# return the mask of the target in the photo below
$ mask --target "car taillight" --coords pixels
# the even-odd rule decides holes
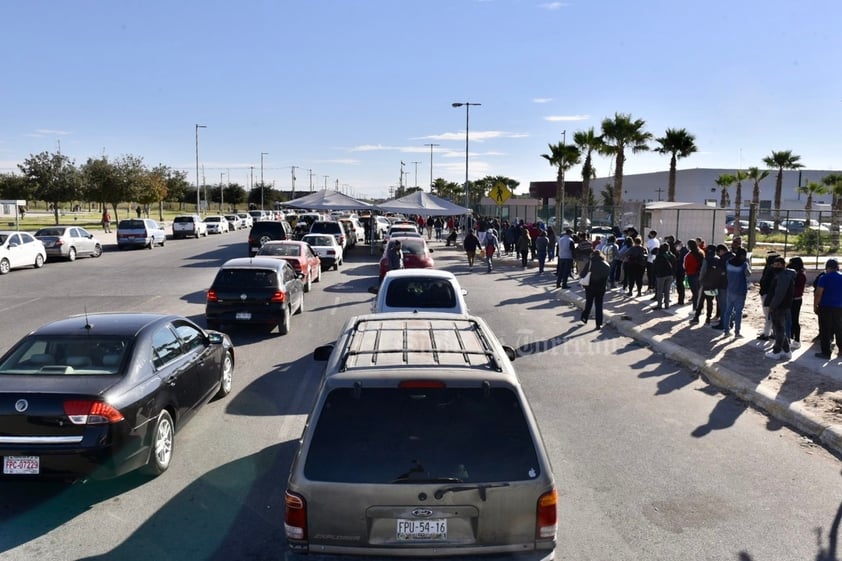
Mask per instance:
[[[217,292],[213,289],[209,289],[207,292],[207,302],[211,302],[214,303],[218,302],[218,296]]]
[[[404,380],[399,383],[398,387],[402,389],[439,389],[446,388],[445,382],[440,380],[418,379],[420,380]]]
[[[56,246],[60,246],[64,244],[63,240],[59,238],[60,239],[56,239],[53,245]]]
[[[283,291],[277,290],[279,291],[275,291],[275,292],[271,298],[271,302],[281,302],[279,303],[285,302],[286,298],[286,293]]]
[[[285,528],[287,539],[303,540],[307,540],[307,522],[306,501],[299,495],[286,490],[285,497]]]
[[[330,255],[335,255],[335,250],[329,249],[328,251],[327,249],[327,254]]]
[[[124,420],[124,416],[115,408],[109,404],[101,401],[85,400],[69,400],[64,402],[64,412],[71,422],[76,425],[86,425],[116,423]]]
[[[537,503],[536,523],[537,529],[536,537],[540,539],[554,538],[557,531],[557,504],[558,500],[557,491],[554,489],[540,496]]]

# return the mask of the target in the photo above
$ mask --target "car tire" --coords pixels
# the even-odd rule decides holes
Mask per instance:
[[[94,248],[94,250],[91,256],[94,258],[99,258],[102,254],[102,247],[100,244],[96,244]]]
[[[338,271],[339,266],[340,264],[339,260],[335,260],[333,266],[333,270]]]
[[[321,266],[317,268],[317,275],[314,281],[312,281],[316,283],[320,282],[321,278],[322,267]]]
[[[150,249],[149,250],[153,249],[155,244],[154,241],[154,237],[152,238],[150,238],[150,240],[146,247],[146,249]]]
[[[71,247],[70,249],[67,257],[67,261],[72,262],[76,260],[77,253],[75,248]]]
[[[279,335],[287,335],[291,328],[291,319],[292,311],[288,306],[285,311],[284,315],[278,325],[278,329]]]
[[[269,241],[272,241],[272,237],[265,235],[260,237],[258,241],[259,247],[260,247]]]
[[[9,260],[4,258],[4,259],[0,260],[0,275],[4,275],[10,272],[11,269]]]
[[[175,426],[171,416],[167,410],[162,410],[159,414],[152,435],[150,455],[148,462],[141,470],[148,475],[156,476],[160,475],[166,471],[171,463],[174,450],[174,442]]]
[[[300,314],[304,312],[305,303],[304,305],[304,303],[305,299],[303,293],[300,300],[300,304],[296,312],[296,314]]]
[[[225,351],[222,363],[221,382],[219,390],[215,396],[215,399],[223,398],[231,392],[233,384],[234,360],[231,351]]]
[[[36,269],[39,268],[43,267],[43,266],[45,262],[45,258],[41,254],[37,254],[35,259],[34,266]]]
[[[312,268],[308,273],[306,282],[304,285],[303,289],[305,293],[309,293],[311,291],[312,285]]]
[[[164,236],[161,241],[160,244],[161,247],[164,247],[166,242],[166,236]]]

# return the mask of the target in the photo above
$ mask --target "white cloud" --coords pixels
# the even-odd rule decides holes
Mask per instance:
[[[535,98],[532,100],[534,104],[535,103],[542,104],[549,103],[553,101],[553,98]]]
[[[551,122],[557,122],[580,121],[588,120],[591,118],[590,115],[572,115],[568,116],[550,116],[544,117],[544,120]]]
[[[339,164],[346,165],[359,165],[361,161],[354,159],[330,159],[328,160],[316,160],[316,163]]]
[[[478,141],[500,138],[524,138],[529,136],[528,133],[521,133],[502,131],[477,131],[471,130],[469,135],[471,140]],[[452,141],[464,140],[465,136],[465,132],[450,132],[437,135],[429,135],[421,139],[444,140],[454,140]]]
[[[378,151],[395,150],[395,147],[386,146],[378,144],[374,145],[371,144],[367,145],[362,145],[350,148],[350,152],[363,152]]]
[[[570,4],[566,2],[561,2],[555,1],[557,2],[552,2],[540,4],[539,5],[540,8],[552,11],[561,9],[561,8],[569,6]]]
[[[50,136],[66,136],[72,134],[68,131],[45,129],[38,129],[32,133],[25,135],[31,137],[40,138]]]

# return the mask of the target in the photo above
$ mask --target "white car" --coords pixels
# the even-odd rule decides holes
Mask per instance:
[[[369,291],[377,295],[372,305],[373,313],[417,311],[449,313],[465,315],[469,313],[464,297],[468,292],[460,286],[456,277],[451,272],[433,269],[401,269],[387,272],[380,286],[370,288]]]
[[[393,236],[400,236],[416,234],[420,236],[420,233],[418,229],[415,225],[408,223],[402,223],[398,224],[395,224],[391,226],[388,232],[383,239],[383,244],[388,244],[389,239]]]
[[[236,231],[245,228],[245,223],[238,215],[234,214],[227,214],[223,216],[229,223],[230,229]]]
[[[352,218],[340,218],[341,222],[349,226],[349,234],[355,236],[355,240],[354,245],[357,243],[361,244],[365,243],[365,230],[357,218]]]
[[[332,268],[336,271],[343,261],[343,248],[333,235],[326,233],[324,234],[307,234],[302,237],[302,241],[308,243],[321,260],[322,270]]]
[[[253,219],[251,215],[247,213],[237,213],[237,215],[241,220],[244,225],[244,229],[250,229],[253,225]]]
[[[228,233],[231,229],[229,223],[225,217],[220,215],[206,216],[203,222],[207,224],[208,233],[217,234]]]
[[[41,268],[46,260],[46,252],[44,244],[29,233],[16,231],[0,231],[0,274],[7,274],[11,269],[30,266]]]
[[[172,224],[173,236],[174,239],[184,238],[190,236],[195,236],[197,239],[201,236],[208,236],[207,226],[198,215],[180,215],[175,217]]]

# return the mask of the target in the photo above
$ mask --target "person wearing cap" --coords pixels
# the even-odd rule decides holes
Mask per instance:
[[[842,274],[839,270],[839,262],[835,259],[828,259],[825,266],[825,273],[818,281],[814,294],[814,311],[818,316],[820,326],[820,352],[815,355],[823,359],[831,359],[831,345],[835,337],[838,354],[842,348]]]

